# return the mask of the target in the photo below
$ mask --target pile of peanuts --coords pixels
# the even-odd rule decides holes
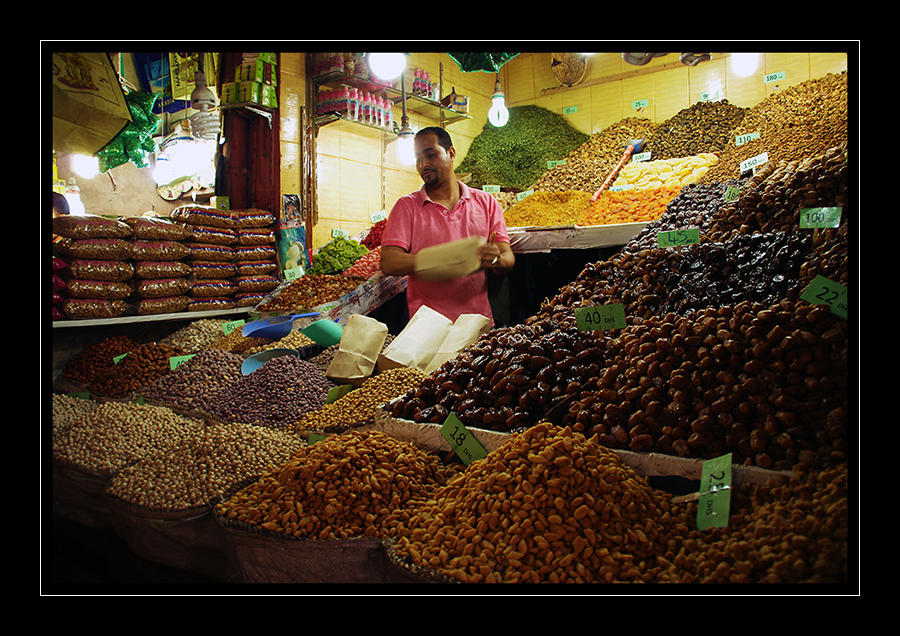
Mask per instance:
[[[128,505],[157,510],[175,511],[209,505],[246,480],[253,479],[286,461],[306,444],[300,437],[292,433],[236,423],[215,424],[191,430],[181,440],[169,447],[151,449],[136,462],[120,469],[110,480],[106,489],[107,494]]]
[[[218,393],[243,378],[241,370],[243,359],[240,355],[219,349],[206,349],[195,354],[187,361],[138,391],[139,395],[149,401],[165,405],[182,412],[198,412],[209,411],[210,405]]]
[[[402,563],[466,583],[705,583],[812,582],[835,583],[847,580],[847,483],[846,466],[808,475],[796,471],[790,481],[762,486],[744,484],[735,489],[728,527],[699,531],[696,526],[697,502],[676,503],[672,495],[655,487],[595,440],[567,428],[541,423],[510,438],[505,444],[432,491],[431,497],[399,510],[387,524],[393,547]]]
[[[97,404],[91,400],[84,399],[64,394],[53,393],[52,398],[52,436],[55,438],[57,434],[68,429],[87,413],[93,409]]]
[[[219,349],[239,354],[246,355],[248,351],[262,347],[272,343],[277,339],[273,338],[246,336],[243,335],[242,329],[234,329],[226,335],[222,336],[207,346],[213,349]]]
[[[168,408],[151,405],[121,402],[91,403],[95,406],[53,437],[53,458],[83,470],[98,472],[115,472],[151,453],[178,443],[201,429],[204,425],[201,421],[176,414]]]
[[[427,376],[419,370],[403,367],[399,367],[383,371],[365,380],[360,386],[338,400],[303,415],[296,424],[296,430],[310,429],[327,432],[374,419],[377,409],[396,397],[419,385]]]
[[[294,355],[285,355],[268,360],[260,368],[217,393],[209,404],[209,413],[226,422],[239,422],[279,429],[292,428],[297,420],[307,412],[317,410],[324,405],[329,389],[334,386],[316,366]]]
[[[247,524],[295,538],[324,539],[340,539],[364,536],[384,536],[386,523],[395,511],[411,506],[416,501],[426,499],[433,488],[445,482],[455,469],[445,467],[436,457],[410,444],[376,431],[352,431],[339,435],[334,435],[300,450],[286,462],[216,505],[215,511],[224,521]]]
[[[431,568],[453,579],[469,583],[642,582],[653,576],[657,554],[665,554],[669,538],[688,534],[690,526],[689,507],[672,505],[670,495],[656,489],[593,439],[543,422],[513,437],[484,459],[474,463],[433,493],[432,499],[406,511],[407,518],[399,520],[393,528],[396,552],[412,564]]]
[[[171,371],[171,358],[183,355],[182,351],[173,347],[156,343],[147,343],[130,352],[123,358],[100,373],[89,386],[90,391],[97,394],[111,396],[126,396],[154,381]]]

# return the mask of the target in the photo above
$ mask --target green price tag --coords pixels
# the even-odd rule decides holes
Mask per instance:
[[[714,459],[705,461],[702,467],[701,481],[697,515],[697,529],[702,530],[719,527],[727,527],[730,509],[732,470],[732,455],[728,454]]]
[[[578,111],[578,107],[576,106],[571,106],[569,107],[564,107],[562,111],[563,116],[564,115],[577,113]]]
[[[124,358],[128,355],[128,352],[125,353],[120,355],[113,358],[114,365],[115,364],[117,364]]]
[[[320,434],[311,433],[308,439],[308,444],[311,445],[317,442],[322,441],[326,439],[326,437]]]
[[[243,326],[245,324],[245,320],[236,320],[232,321],[229,321],[223,324],[222,327],[224,334],[227,335],[236,329]]]
[[[699,229],[695,228],[661,232],[658,233],[658,243],[660,247],[669,247],[695,244],[699,243]]]
[[[530,189],[525,191],[517,193],[516,196],[516,201],[518,202],[531,195],[535,191],[532,189]]]
[[[649,161],[651,157],[651,152],[645,152],[632,155],[632,162],[640,162]]]
[[[384,210],[370,215],[371,221],[373,224],[381,221],[387,218],[387,215]]]
[[[764,75],[764,83],[768,83],[776,81],[784,80],[786,76],[785,71],[780,72],[772,73]]]
[[[626,191],[634,188],[634,184],[627,184],[623,185],[612,186],[608,188],[608,192],[615,192]]]
[[[174,370],[192,358],[194,354],[189,355],[169,357],[170,366],[170,370]]]
[[[488,185],[486,184],[482,186],[483,191],[489,193],[500,193],[501,189],[501,185]]]
[[[805,229],[812,228],[835,228],[839,227],[842,211],[842,207],[822,207],[818,208],[804,208],[800,210],[800,227]]]
[[[284,270],[284,276],[286,281],[290,281],[298,279],[304,275],[304,271],[303,267],[297,267]]]
[[[848,311],[848,301],[847,297],[848,291],[845,286],[830,280],[818,274],[815,278],[801,295],[800,298],[812,304],[823,304],[828,306],[833,314],[845,320],[847,319]]]
[[[550,169],[559,165],[563,165],[567,162],[564,160],[549,160],[551,161],[547,161],[547,168]]]
[[[751,141],[756,139],[760,137],[760,132],[754,132],[752,133],[743,134],[735,136],[735,145],[740,146]]]
[[[445,420],[441,428],[441,434],[455,452],[466,465],[468,465],[487,456],[487,452],[481,444],[461,422],[455,414],[451,413]]]
[[[637,109],[646,108],[650,102],[647,98],[642,100],[638,100],[632,101],[632,108]]]
[[[353,385],[340,385],[331,388],[327,394],[325,404],[331,404],[347,394],[354,389]]]
[[[349,238],[349,233],[345,230],[338,228],[334,228],[331,233],[331,237],[336,238],[341,237],[345,238]]]
[[[626,328],[626,322],[623,304],[611,304],[609,305],[599,305],[591,307],[580,307],[575,309],[575,313],[578,330],[583,331],[620,328]]]
[[[724,197],[724,201],[734,201],[738,199],[740,195],[740,191],[738,187],[732,185],[728,185],[725,192]]]

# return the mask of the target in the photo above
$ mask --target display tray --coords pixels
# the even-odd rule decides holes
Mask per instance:
[[[697,482],[701,479],[704,460],[697,458],[685,458],[657,453],[640,453],[627,450],[611,449],[622,461],[640,475],[648,477],[678,477]],[[433,452],[446,452],[451,450],[449,443],[441,436],[441,424],[421,423],[393,417],[384,409],[377,409],[375,418],[368,427]],[[791,471],[779,471],[735,464],[732,467],[732,485],[737,487],[743,484],[758,484],[763,485],[771,481],[777,481],[790,476]],[[504,444],[513,434],[468,427],[468,431],[478,440],[489,454]]]
[[[556,249],[585,249],[605,247],[627,244],[631,239],[647,226],[647,222],[594,226],[580,226],[576,225],[547,227],[517,227],[508,229],[511,248],[514,253],[531,253],[546,252]]]

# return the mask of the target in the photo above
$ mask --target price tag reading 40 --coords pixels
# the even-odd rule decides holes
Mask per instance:
[[[732,455],[728,454],[723,456],[704,462],[702,468],[700,490],[697,515],[697,530],[704,530],[716,527],[727,527],[730,509],[732,470]]]
[[[658,242],[660,247],[669,247],[696,244],[699,243],[699,229],[695,228],[686,229],[662,232],[658,232]]]
[[[455,414],[451,413],[445,420],[441,428],[441,434],[455,452],[466,465],[468,465],[487,456],[487,452],[481,444],[462,423]]]
[[[611,304],[609,305],[599,305],[591,307],[580,307],[575,309],[575,313],[578,329],[581,331],[615,329],[626,328],[626,322],[623,304]]]

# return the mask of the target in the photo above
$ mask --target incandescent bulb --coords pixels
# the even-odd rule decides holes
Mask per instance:
[[[384,80],[392,80],[400,76],[406,67],[406,62],[405,55],[401,53],[369,53],[367,57],[370,68],[377,77]]]

